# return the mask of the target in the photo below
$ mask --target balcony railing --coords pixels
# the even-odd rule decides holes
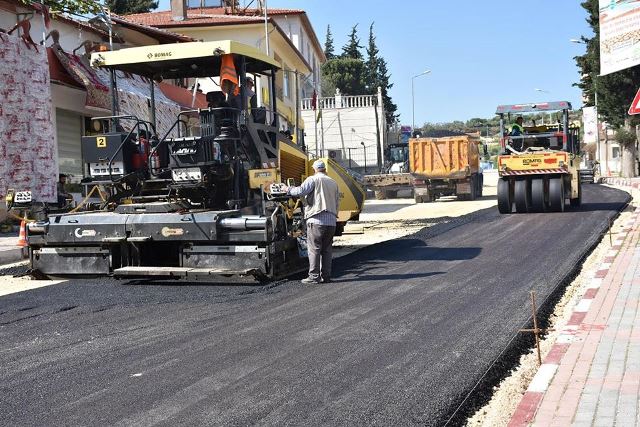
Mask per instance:
[[[374,107],[377,103],[376,101],[377,95],[365,95],[349,96],[337,95],[333,97],[325,97],[317,99],[317,108],[322,109],[351,108],[361,108]],[[312,102],[312,98],[304,98],[302,101],[302,110],[313,110]]]

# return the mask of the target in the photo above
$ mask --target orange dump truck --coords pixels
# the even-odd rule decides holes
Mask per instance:
[[[413,176],[414,194],[416,203],[435,201],[438,197],[455,195],[464,200],[473,200],[477,197],[482,196],[483,178],[482,171],[480,167],[479,138],[474,136],[465,135],[436,138],[413,138],[409,140],[409,169]]]

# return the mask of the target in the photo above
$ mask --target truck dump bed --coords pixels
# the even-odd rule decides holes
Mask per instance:
[[[478,171],[479,161],[479,153],[476,138],[465,135],[439,138],[413,138],[409,140],[409,165],[411,173],[417,176],[432,179],[458,179],[467,177]]]

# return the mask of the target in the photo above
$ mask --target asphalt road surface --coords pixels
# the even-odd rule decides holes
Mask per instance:
[[[113,280],[78,280],[0,298],[0,425],[348,425],[441,425],[529,315],[529,290],[534,289],[541,300],[570,272],[607,227],[607,221],[627,202],[628,194],[598,185],[584,185],[584,207],[569,212],[502,216],[493,208],[421,232],[416,235],[367,247],[336,261],[337,280],[331,284],[308,286],[292,280],[262,287],[127,284]]]

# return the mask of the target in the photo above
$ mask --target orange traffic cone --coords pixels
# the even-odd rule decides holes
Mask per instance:
[[[28,246],[27,240],[26,237],[26,221],[22,220],[20,225],[19,238],[17,244],[17,246],[21,247],[25,247]]]

